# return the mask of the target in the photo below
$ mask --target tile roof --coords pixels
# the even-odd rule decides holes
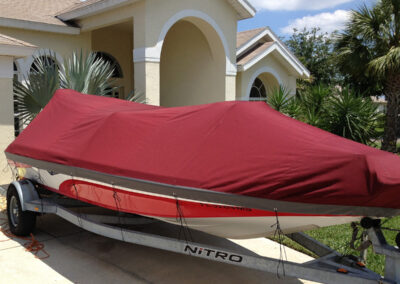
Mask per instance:
[[[246,43],[259,34],[267,28],[258,28],[256,29],[246,31],[238,32],[237,35],[237,40],[236,47],[238,48],[240,47]]]
[[[244,65],[259,55],[270,47],[275,43],[273,42],[267,42],[263,43],[260,43],[251,48],[248,52],[244,53],[243,55],[238,58],[237,64],[240,65]]]
[[[76,4],[81,3],[79,0],[11,0],[0,0],[0,18],[5,18],[29,21],[50,24],[56,25],[67,26],[67,24],[55,17],[59,11],[63,10]]]
[[[60,14],[66,13],[83,8],[87,6],[89,6],[98,2],[104,1],[102,0],[87,0],[85,1],[77,1],[77,3],[75,3],[66,8],[62,10],[59,10],[57,14],[59,15]]]
[[[20,40],[1,34],[0,34],[0,45],[20,46],[29,47],[37,47],[34,45]]]

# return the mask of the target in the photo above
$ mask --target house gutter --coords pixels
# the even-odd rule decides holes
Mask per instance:
[[[0,27],[14,28],[21,29],[37,31],[46,32],[56,33],[60,34],[79,35],[80,33],[80,28],[65,26],[50,24],[23,20],[0,17]]]

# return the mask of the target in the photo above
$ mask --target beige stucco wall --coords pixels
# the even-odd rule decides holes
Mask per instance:
[[[133,18],[134,32],[133,44],[136,54],[134,60],[134,75],[135,89],[140,92],[145,92],[149,103],[157,105],[160,101],[160,93],[159,88],[155,88],[154,85],[160,85],[160,73],[159,66],[163,44],[163,33],[167,34],[168,29],[173,25],[175,20],[180,20],[182,16],[189,15],[186,19],[194,22],[198,28],[200,28],[208,40],[211,50],[218,49],[215,45],[222,45],[222,41],[215,36],[219,32],[224,38],[226,53],[225,62],[226,66],[230,66],[231,72],[236,60],[236,47],[237,13],[227,1],[223,0],[170,0],[166,1],[154,0],[142,1],[104,13],[87,18],[79,22],[83,31],[90,31],[108,25],[119,23]],[[232,90],[235,90],[235,82],[230,78],[225,79],[225,91],[223,91],[226,99],[233,97]],[[198,20],[202,17],[213,24],[203,25]],[[213,26],[217,27],[218,32],[209,32],[209,26]],[[148,64],[148,67],[142,66]],[[152,69],[154,73],[150,72]]]
[[[223,49],[213,54],[208,41],[200,30],[193,23],[186,21],[180,21],[171,28],[164,41],[161,59],[161,106],[178,106],[193,105],[209,103],[225,100],[225,58]]]
[[[160,106],[160,82],[159,84],[160,76],[160,64],[151,62],[139,62],[134,64],[134,73],[135,91],[141,95],[144,93],[147,105],[148,104]]]
[[[57,55],[61,57],[68,56],[74,51],[80,51],[81,49],[85,51],[91,49],[91,34],[86,32],[78,35],[70,35],[26,30],[10,28],[6,28],[0,27],[0,33],[25,41],[26,41],[39,47],[38,52],[42,49],[49,49],[57,53]],[[18,60],[18,68],[26,69],[31,66],[24,66],[32,61],[28,58]]]
[[[225,100],[228,101],[235,101],[236,99],[236,76],[232,76],[228,75],[225,78]]]
[[[0,74],[0,185],[9,183],[12,178],[12,174],[7,165],[7,162],[4,153],[4,151],[9,144],[14,140],[14,131],[13,108],[13,98],[12,71],[13,57],[8,57],[0,56],[0,69],[7,70],[11,71],[5,77],[2,71],[3,75]]]
[[[260,72],[261,70],[266,71],[284,86],[289,90],[292,95],[296,93],[296,77],[292,75],[288,69],[277,59],[277,55],[272,53],[261,60],[253,66],[247,70],[242,72],[239,72],[237,77],[236,84],[236,98],[239,100],[247,98],[249,95],[248,91],[250,86],[248,85],[253,84],[254,80],[253,81],[254,76]],[[273,80],[266,78],[265,82],[273,82]],[[267,89],[270,86],[266,85]]]
[[[98,51],[105,52],[113,56],[117,60],[121,67],[123,74],[123,78],[116,81],[115,85],[124,89],[126,96],[133,90],[133,52],[132,54],[133,46],[133,25],[131,20],[127,22],[118,24],[92,31],[92,51]]]

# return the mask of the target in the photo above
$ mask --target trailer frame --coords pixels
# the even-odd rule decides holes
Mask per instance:
[[[121,224],[128,225],[146,224],[154,221],[148,218],[135,215],[126,217],[105,215],[85,214],[68,209],[68,207],[80,207],[86,205],[80,201],[72,199],[62,199],[50,197],[43,198],[30,180],[14,181],[11,185],[17,190],[22,210],[34,214],[54,214],[79,227],[95,234],[130,243],[201,258],[276,274],[283,266],[285,276],[325,283],[358,283],[362,284],[373,283],[400,283],[400,248],[388,245],[380,228],[375,226],[367,230],[368,236],[375,252],[386,256],[385,278],[361,265],[358,260],[348,256],[342,256],[337,252],[303,233],[294,233],[287,236],[309,250],[316,254],[319,258],[303,264],[267,257],[250,255],[228,249],[190,241],[142,232],[122,227]]]

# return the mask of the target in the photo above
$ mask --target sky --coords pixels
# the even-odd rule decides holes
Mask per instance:
[[[268,26],[279,36],[287,38],[293,33],[293,28],[302,29],[305,27],[309,28],[316,27],[320,27],[323,32],[332,32],[336,30],[341,30],[349,17],[349,11],[356,9],[365,4],[370,6],[376,2],[376,0],[248,0],[258,11],[254,18],[240,21],[237,30],[242,31],[261,27]]]

